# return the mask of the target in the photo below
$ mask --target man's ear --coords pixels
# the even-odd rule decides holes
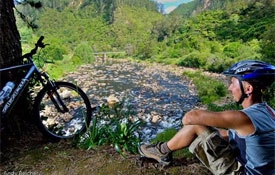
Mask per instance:
[[[248,82],[244,82],[244,88],[245,94],[249,94],[248,95],[252,94],[253,90],[254,90],[253,86],[249,83]]]

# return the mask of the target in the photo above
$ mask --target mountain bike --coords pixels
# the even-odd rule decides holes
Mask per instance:
[[[35,45],[35,47],[28,53],[23,55],[21,58],[27,60],[23,64],[0,69],[0,73],[7,71],[12,71],[17,69],[25,71],[20,83],[16,84],[10,95],[5,100],[1,106],[1,117],[7,117],[26,88],[29,88],[31,79],[40,84],[41,89],[36,94],[33,109],[34,118],[38,128],[44,135],[53,140],[68,139],[72,138],[80,134],[86,130],[91,120],[92,110],[90,102],[87,96],[80,87],[72,83],[68,82],[57,81],[51,80],[46,72],[40,70],[33,61],[33,57],[37,52],[38,48],[42,49],[47,45],[41,41],[45,38],[41,36]]]

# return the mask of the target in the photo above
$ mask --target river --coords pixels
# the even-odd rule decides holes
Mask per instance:
[[[181,75],[184,70],[185,69],[174,66],[165,65],[154,63],[139,63],[127,60],[118,60],[110,59],[106,61],[98,60],[93,64],[90,64],[79,67],[79,69],[67,75],[64,80],[76,82],[87,94],[91,102],[92,106],[98,106],[103,103],[111,96],[113,96],[120,100],[126,97],[129,103],[137,109],[137,117],[145,121],[147,125],[142,128],[141,135],[143,142],[148,142],[159,133],[168,128],[174,128],[179,129],[181,125],[181,119],[185,112],[191,110],[199,105],[199,101],[193,84],[185,77]]]

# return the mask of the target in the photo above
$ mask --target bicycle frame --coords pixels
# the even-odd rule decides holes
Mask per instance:
[[[86,131],[89,123],[90,123],[92,115],[92,109],[88,97],[82,89],[72,83],[63,81],[56,81],[50,78],[46,72],[40,70],[33,60],[33,56],[37,53],[38,48],[43,49],[47,44],[42,43],[44,36],[41,36],[36,43],[34,48],[28,53],[22,55],[23,64],[0,69],[0,73],[20,70],[23,70],[23,75],[21,74],[16,80],[14,89],[8,97],[5,96],[4,103],[1,101],[0,111],[1,111],[0,121],[1,129],[2,130],[1,118],[6,118],[13,109],[14,106],[23,94],[25,90],[29,89],[30,83],[34,81],[35,85],[39,83],[40,90],[34,90],[36,94],[30,98],[34,98],[32,110],[33,118],[36,123],[39,130],[50,139],[56,141],[62,139],[67,139],[72,138]]]
[[[16,86],[14,91],[13,91],[8,99],[8,101],[4,103],[3,107],[1,111],[1,116],[5,116],[12,108],[13,106],[17,101],[19,97],[27,86],[27,85],[32,77],[33,77],[34,73],[36,73],[40,74],[40,72],[36,66],[33,62],[25,64],[22,65],[14,66],[6,68],[0,69],[0,72],[8,71],[18,69],[25,69],[29,71],[25,74],[25,77],[21,79],[20,83]]]

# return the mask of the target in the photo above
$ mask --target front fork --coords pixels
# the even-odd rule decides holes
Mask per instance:
[[[56,108],[59,112],[64,113],[68,112],[69,110],[65,104],[64,103],[58,92],[59,87],[60,88],[55,82],[55,81],[50,80],[48,76],[45,72],[43,72],[40,77],[42,78],[40,80],[47,92],[48,98],[50,98]]]

